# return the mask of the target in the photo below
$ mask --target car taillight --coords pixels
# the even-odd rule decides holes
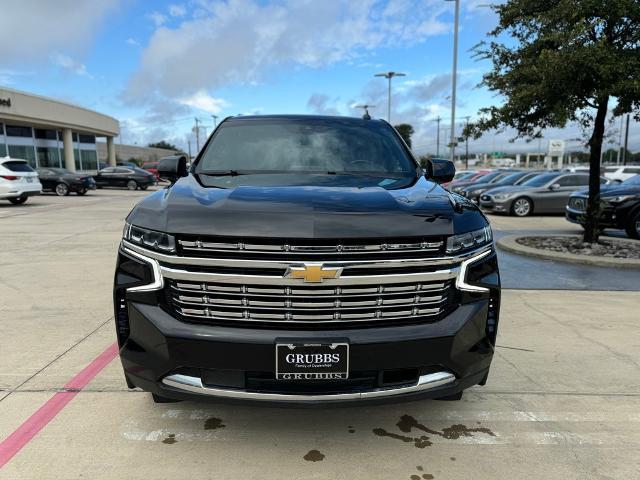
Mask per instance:
[[[8,180],[13,181],[18,180],[19,177],[15,176],[7,175],[0,175],[0,177],[5,179]]]

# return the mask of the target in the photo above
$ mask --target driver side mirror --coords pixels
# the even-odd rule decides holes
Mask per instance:
[[[176,156],[171,156],[161,159],[158,165],[158,175],[162,180],[166,180],[173,184],[181,177],[187,176],[187,160],[185,156],[175,155]]]
[[[426,165],[427,169],[426,177],[431,180],[437,183],[446,183],[452,181],[456,173],[455,165],[451,161],[443,159],[434,159],[429,159]]]
[[[554,191],[559,190],[560,188],[560,184],[556,183],[553,184],[549,186],[549,190]]]

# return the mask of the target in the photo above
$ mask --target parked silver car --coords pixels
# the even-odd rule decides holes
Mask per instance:
[[[567,204],[569,197],[573,192],[587,187],[589,182],[589,175],[584,173],[548,172],[537,176],[517,186],[503,187],[486,191],[480,197],[480,207],[486,211],[505,213],[523,217],[534,213],[563,213]],[[601,184],[607,184],[606,178],[601,178]]]

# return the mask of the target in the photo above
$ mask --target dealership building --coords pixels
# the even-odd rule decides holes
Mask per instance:
[[[97,170],[99,161],[97,139],[106,138],[106,163],[116,166],[116,149],[113,138],[119,135],[119,123],[115,118],[62,101],[0,87],[0,157],[8,156],[27,160],[34,168],[49,167],[62,167],[72,171]]]

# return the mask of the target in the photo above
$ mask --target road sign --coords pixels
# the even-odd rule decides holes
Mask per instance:
[[[565,149],[565,141],[563,140],[550,140],[549,142],[548,151],[548,155],[556,156],[560,156],[564,155]]]

